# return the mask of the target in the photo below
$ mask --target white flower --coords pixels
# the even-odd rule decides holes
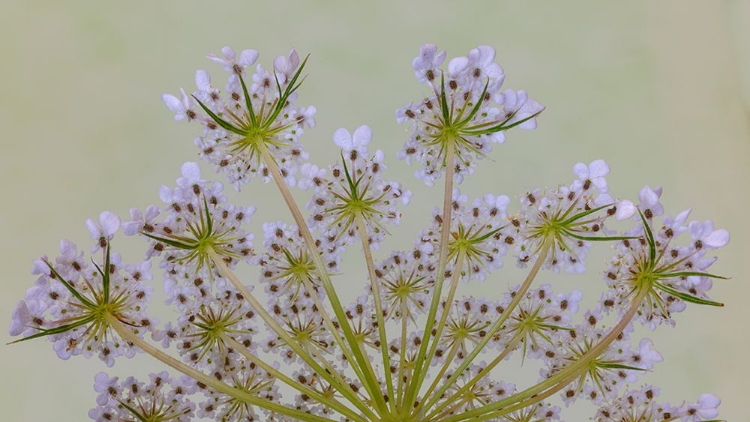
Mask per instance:
[[[639,193],[639,197],[640,203],[638,207],[643,213],[647,220],[655,216],[659,216],[663,215],[663,207],[659,200],[662,193],[662,188],[660,187],[653,189],[648,186],[644,186]]]
[[[436,77],[435,71],[442,63],[445,59],[446,55],[446,51],[437,52],[437,47],[433,44],[425,44],[420,47],[420,55],[413,59],[412,66],[415,71],[415,75],[419,80],[420,83],[431,83]]]
[[[503,70],[501,66],[494,62],[495,58],[495,49],[490,46],[480,46],[473,49],[468,53],[468,67],[473,68],[471,72],[471,77],[483,81],[487,78],[494,79],[493,83],[502,84],[504,76]]]
[[[100,372],[94,376],[94,388],[95,392],[99,393],[96,399],[97,405],[104,406],[112,399],[116,399],[119,394],[120,394],[121,390],[118,385],[118,377],[114,377],[110,378],[105,372]]]
[[[615,218],[618,220],[624,220],[629,219],[635,215],[637,208],[633,202],[628,200],[622,200],[616,203],[616,209]]]
[[[704,419],[712,419],[718,416],[718,412],[717,407],[721,404],[721,400],[715,395],[706,393],[699,396],[698,403],[698,407],[697,411],[699,416]]]
[[[604,160],[599,159],[594,161],[587,166],[583,163],[579,163],[574,166],[574,173],[578,176],[578,180],[573,183],[572,190],[577,192],[581,190],[588,190],[590,185],[593,185],[599,192],[606,193],[607,191],[607,183],[605,177],[610,172],[610,168]]]
[[[180,89],[181,95],[181,99],[169,94],[163,94],[162,99],[169,109],[175,113],[174,120],[179,121],[186,119],[190,120],[195,118],[196,114],[192,109],[192,102],[183,89]]]
[[[663,361],[662,355],[657,351],[653,349],[653,342],[648,339],[641,339],[638,350],[633,356],[633,360],[636,366],[647,370],[653,369],[655,363]]]
[[[223,57],[220,57],[212,53],[208,54],[207,57],[212,60],[223,65],[224,69],[239,74],[248,66],[252,65],[258,59],[258,53],[256,50],[248,49],[242,51],[238,60],[234,51],[231,47],[226,46],[221,49]]]
[[[291,49],[287,57],[281,55],[276,57],[274,61],[274,68],[280,84],[281,82],[282,84],[291,78],[294,74],[300,62],[299,57],[295,49]]]
[[[192,190],[196,195],[200,194],[201,186],[205,185],[206,181],[201,178],[201,172],[197,163],[191,162],[186,162],[181,167],[181,171],[182,177],[177,179],[177,186],[186,190]]]
[[[105,211],[100,214],[98,222],[95,222],[91,219],[87,219],[86,224],[91,234],[91,238],[97,241],[92,249],[92,253],[96,252],[99,248],[105,248],[119,228],[120,224],[120,219],[112,212]]]
[[[714,249],[726,246],[729,242],[729,234],[727,230],[722,229],[714,230],[712,220],[708,220],[702,223],[695,220],[689,224],[689,229],[691,233],[692,239],[695,243],[696,250],[705,247],[710,249]]]
[[[337,129],[333,136],[334,143],[341,148],[346,155],[353,151],[357,151],[360,154],[365,157],[368,155],[368,151],[367,147],[372,137],[372,132],[369,126],[365,125],[362,125],[355,130],[353,135],[343,128]]]

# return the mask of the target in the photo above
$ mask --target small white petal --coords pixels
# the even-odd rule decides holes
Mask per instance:
[[[172,191],[169,187],[162,185],[159,190],[159,197],[161,201],[168,204],[172,202]],[[87,224],[88,226],[88,222],[87,220]]]
[[[184,177],[192,181],[200,180],[200,169],[197,163],[193,162],[185,162],[181,167],[181,172]]]
[[[334,143],[341,148],[345,150],[351,150],[352,144],[352,139],[350,134],[347,130],[343,128],[338,128],[340,129],[336,130],[333,136]]]
[[[716,410],[721,403],[721,400],[716,396],[712,394],[701,394],[698,400],[698,404],[702,408],[698,410],[698,415],[704,419],[712,419],[719,415],[717,410]]]
[[[100,230],[96,223],[91,219],[87,219],[86,221],[86,225],[91,235],[92,239],[99,239],[100,235]]]
[[[119,217],[115,214],[108,211],[100,213],[99,220],[102,229],[102,233],[107,236],[110,236],[116,233],[120,225],[120,221]]]
[[[589,168],[583,163],[577,163],[574,167],[573,172],[580,178],[578,179],[584,180],[589,177]]]
[[[211,81],[210,76],[207,71],[201,70],[197,70],[195,77],[195,82],[198,89],[202,91],[209,91],[211,88]]]
[[[457,57],[449,61],[448,68],[448,72],[451,77],[455,77],[466,69],[468,65],[469,61],[467,57]]]
[[[228,59],[234,61],[235,57],[235,53],[234,51],[231,47],[227,46],[226,46],[221,49],[222,54]]]
[[[729,242],[730,238],[729,231],[722,229],[714,231],[702,239],[703,244],[709,247],[714,248],[718,248],[726,246]]]
[[[437,46],[434,44],[426,43],[428,44],[423,44],[420,48],[420,53],[421,59],[426,61],[431,60],[432,56],[433,58],[437,50]]]
[[[60,242],[60,251],[63,256],[75,256],[77,252],[77,248],[75,244],[71,241],[66,239],[62,239]]]
[[[617,211],[616,209],[615,218],[618,220],[623,220],[631,218],[636,212],[636,207],[631,201],[627,200],[623,200],[616,204]]]
[[[639,193],[639,197],[641,204],[646,207],[651,207],[659,202],[659,194],[648,186],[643,187]]]
[[[9,332],[10,336],[16,336],[21,334],[27,329],[26,322],[31,320],[32,316],[28,309],[27,303],[24,301],[19,301],[17,305],[12,314],[12,318],[10,327]]]
[[[592,162],[589,167],[592,178],[605,176],[610,173],[610,168],[604,160],[599,159]]]
[[[257,60],[258,56],[258,52],[255,50],[249,49],[241,51],[239,59],[237,63],[244,67],[252,65]]]
[[[370,127],[366,125],[362,125],[356,129],[353,135],[354,146],[366,146],[370,141],[372,137],[372,132]]]
[[[494,47],[484,45],[477,48],[480,53],[480,64],[484,67],[488,66],[494,61],[496,53]]]
[[[162,97],[163,102],[165,103],[170,110],[176,113],[180,113],[184,112],[184,108],[181,101],[176,97],[172,95],[168,94],[163,94]]]

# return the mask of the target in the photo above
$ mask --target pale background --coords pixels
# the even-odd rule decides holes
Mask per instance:
[[[691,307],[677,318],[679,326],[650,334],[666,359],[646,380],[662,387],[662,399],[677,402],[710,391],[722,397],[721,416],[729,421],[747,421],[747,395],[750,390],[750,286],[743,263],[747,263],[750,137],[750,1],[508,2],[271,2],[265,3],[188,1],[132,2],[3,0],[0,10],[0,125],[5,131],[0,142],[0,177],[6,186],[0,216],[3,295],[0,299],[0,319],[7,327],[12,309],[34,279],[29,273],[32,260],[43,254],[56,255],[59,238],[69,238],[89,248],[85,219],[108,209],[126,217],[128,208],[158,202],[158,186],[175,183],[180,164],[197,156],[191,142],[198,126],[175,123],[159,97],[164,91],[176,94],[181,86],[193,90],[193,70],[206,67],[219,76],[220,70],[202,57],[226,45],[259,50],[264,65],[291,47],[311,56],[299,103],[316,105],[318,126],[303,138],[314,160],[325,165],[336,155],[330,139],[335,128],[369,124],[374,131],[376,145],[388,154],[392,178],[404,180],[416,193],[403,226],[384,249],[406,248],[439,198],[410,177],[413,171],[394,157],[408,133],[394,121],[394,109],[421,98],[425,91],[413,79],[410,62],[423,42],[433,42],[455,57],[480,44],[493,44],[506,73],[506,86],[526,90],[546,107],[537,131],[509,134],[509,140],[463,189],[474,196],[489,192],[516,195],[534,186],[549,187],[571,180],[573,164],[604,157],[614,169],[609,181],[615,195],[634,198],[642,185],[664,186],[664,203],[671,214],[692,206],[694,219],[712,219],[733,234],[714,271],[734,278],[717,284],[712,295],[727,304],[724,309]],[[0,419],[4,421],[82,421],[94,403],[93,374],[106,368],[97,360],[58,361],[48,342],[40,341],[0,347]],[[587,276],[553,279],[556,289],[582,289],[593,299],[601,289],[602,253],[592,254]],[[246,193],[240,198],[260,208],[255,223],[287,216],[278,196],[266,187]],[[360,295],[363,274],[356,253],[347,262],[349,276],[336,279],[345,296]],[[143,356],[113,368],[115,374],[144,376],[158,367]],[[493,282],[473,286],[475,294],[492,295],[519,276],[511,271]],[[587,420],[593,411],[587,406],[567,413],[567,421]],[[121,241],[130,261],[141,257],[134,244]],[[5,330],[0,341],[11,341]]]

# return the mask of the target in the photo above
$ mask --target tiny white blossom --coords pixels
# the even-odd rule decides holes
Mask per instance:
[[[91,219],[87,219],[86,224],[89,230],[91,236],[96,242],[92,249],[92,254],[101,248],[105,248],[108,242],[112,239],[114,235],[120,227],[120,218],[112,212],[106,211],[101,213],[97,223]]]
[[[334,143],[342,149],[347,154],[353,151],[356,151],[366,157],[368,153],[367,145],[370,143],[372,136],[372,132],[368,125],[362,125],[355,130],[353,134],[351,134],[344,128],[337,129],[333,136]]]

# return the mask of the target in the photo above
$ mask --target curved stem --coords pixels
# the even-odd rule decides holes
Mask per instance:
[[[368,422],[368,420],[356,413],[333,397],[328,398],[306,385],[296,381],[281,372],[258,357],[252,354],[248,349],[228,335],[224,333],[221,337],[223,341],[237,351],[249,361],[257,365],[277,379],[283,382],[301,393],[305,394],[316,400],[321,404],[325,405],[355,421],[362,422]],[[371,413],[367,416],[371,418],[375,416]]]
[[[403,390],[405,381],[404,379],[405,375],[406,357],[407,327],[408,320],[406,316],[408,311],[408,304],[403,297],[400,302],[401,308],[401,335],[399,355],[399,365],[397,383],[398,381],[397,400],[397,409],[400,413],[402,409],[401,404],[402,406]]]
[[[311,281],[309,278],[303,278],[303,282],[312,299],[315,305],[321,314],[322,317],[333,337],[339,344],[344,341],[341,337],[333,322],[325,308],[320,298],[315,291]],[[348,362],[352,362],[351,366],[358,378],[363,378],[363,374],[360,367],[350,360]],[[340,375],[335,371],[330,372],[337,377]],[[351,356],[344,353],[347,359],[351,359]],[[346,384],[343,380],[342,383]]]
[[[339,346],[344,354],[353,366],[358,365],[363,374],[362,381],[370,396],[376,404],[380,414],[384,415],[388,413],[388,409],[378,383],[377,378],[369,365],[369,359],[362,354],[357,346],[357,341],[333,285],[312,235],[299,208],[293,198],[285,182],[277,163],[264,142],[258,142],[258,149],[295,221],[307,245],[310,254],[320,275],[323,286],[332,307],[346,338],[346,342],[340,341]],[[329,329],[335,338],[339,333],[332,325]],[[311,291],[310,295],[315,295],[315,291]],[[326,312],[322,308],[320,312]]]
[[[209,249],[208,253],[212,260],[223,276],[227,278],[234,287],[242,294],[244,298],[273,332],[277,334],[300,358],[329,383],[338,386],[340,392],[353,404],[363,411],[368,408],[365,404],[361,402],[347,384],[341,379],[339,374],[325,369],[290,336],[273,318],[236,276],[226,265],[222,258],[211,249]]]
[[[440,320],[438,324],[432,346],[427,356],[427,362],[431,362],[434,359],[440,339],[440,335],[443,331],[452,306],[461,273],[460,271],[466,254],[463,251],[458,254],[456,264],[453,273],[449,292],[443,308]],[[453,363],[453,359],[457,353],[460,343],[456,341],[444,363],[440,371],[424,395],[425,398],[429,397],[436,387],[443,375],[447,370],[451,363]]]
[[[612,330],[598,343],[582,356],[579,360],[542,382],[521,392],[502,400],[447,419],[441,422],[452,422],[472,419],[473,422],[489,419],[489,413],[501,409],[507,413],[506,408],[522,402],[529,405],[539,401],[538,397],[548,389],[562,389],[571,381],[579,376],[581,371],[586,369],[588,365],[608,348],[610,344],[618,338],[630,323],[649,293],[649,288],[645,287],[640,289],[633,301],[629,310]]]
[[[452,197],[455,169],[454,164],[455,148],[454,141],[449,141],[446,147],[446,166],[441,233],[435,286],[426,324],[415,364],[414,371],[402,408],[407,409],[411,408],[418,394],[426,374],[425,368],[430,364],[424,360],[440,302],[447,263],[448,247],[452,214]],[[438,339],[441,333],[436,333]]]
[[[552,246],[551,242],[546,242],[542,247],[541,251],[524,282],[514,296],[507,308],[496,322],[491,327],[484,338],[477,345],[439,390],[428,400],[424,400],[422,405],[417,408],[415,414],[419,414],[423,409],[428,409],[437,402],[440,398],[449,388],[485,347],[495,333],[502,329],[504,323],[510,316],[528,291],[545,260],[548,252]]]
[[[254,396],[243,390],[231,386],[199,371],[170,356],[136,335],[131,328],[124,324],[111,314],[106,314],[104,317],[110,325],[122,338],[135,345],[153,357],[172,368],[217,391],[240,401],[304,421],[329,422],[334,422],[334,420],[303,412],[287,406]]]
[[[361,213],[357,213],[356,218],[357,227],[361,240],[367,266],[376,310],[381,353],[383,362],[383,367],[392,413],[395,408],[396,398],[394,394],[393,382],[391,372],[391,367],[390,358],[388,350],[388,340],[386,332],[385,323],[380,292],[379,280],[375,273],[375,266],[365,226],[365,221]]]
[[[524,337],[525,332],[524,330],[520,330],[505,347],[503,351],[488,365],[473,378],[462,387],[441,403],[427,415],[426,419],[430,420],[440,411],[452,403],[479,381],[512,352]]]
[[[430,395],[435,389],[457,354],[460,347],[459,341],[455,341],[448,354],[445,359],[445,361],[441,368],[439,372],[430,386],[424,396],[425,398],[430,396]]]
[[[434,418],[426,419],[424,420],[439,422],[445,417],[450,415],[460,408],[468,401],[468,397],[464,397],[456,402],[454,402],[452,406],[445,410]]]

